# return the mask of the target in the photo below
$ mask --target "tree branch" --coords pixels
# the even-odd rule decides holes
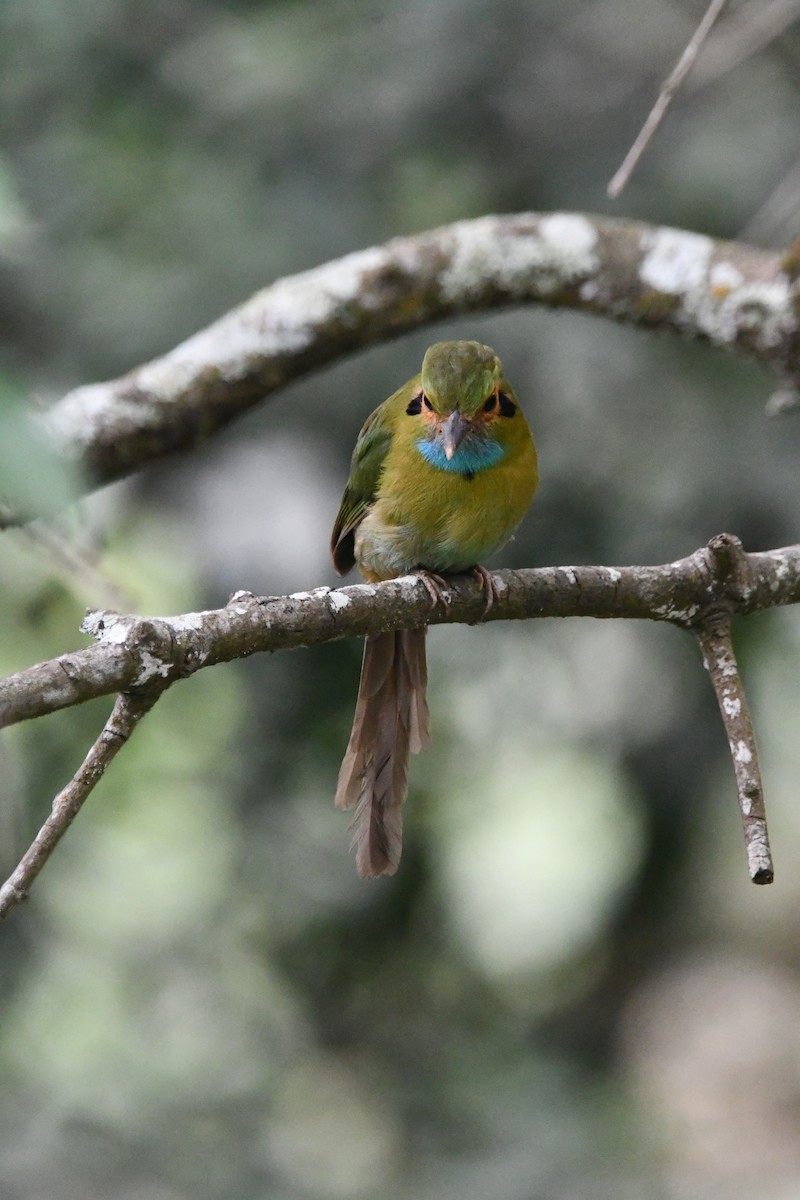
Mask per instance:
[[[800,601],[800,544],[766,552],[742,554],[745,583],[732,592],[730,578],[721,572],[717,556],[706,546],[682,560],[659,566],[584,566],[535,568],[492,573],[499,594],[488,614],[482,590],[469,575],[449,579],[450,608],[431,610],[429,594],[418,576],[408,576],[378,584],[362,583],[334,590],[324,587],[283,597],[258,597],[238,591],[224,608],[169,617],[142,617],[102,611],[89,612],[81,628],[96,639],[96,644],[41,663],[0,680],[0,728],[106,695],[173,681],[205,668],[262,652],[316,645],[352,636],[420,625],[577,616],[657,620],[692,629],[716,611],[746,614]]]
[[[724,533],[688,557],[663,566],[595,567],[556,567],[498,572],[491,577],[496,599],[487,613],[484,591],[470,575],[448,581],[448,606],[431,610],[429,593],[418,575],[333,590],[326,587],[282,597],[256,597],[246,592],[235,593],[225,608],[164,618],[146,618],[103,611],[88,612],[81,629],[95,637],[96,645],[39,664],[0,681],[0,728],[113,692],[120,693],[109,721],[72,782],[56,797],[51,815],[15,872],[0,891],[0,917],[21,898],[129,733],[166,687],[200,669],[259,652],[318,644],[353,635],[430,624],[574,616],[643,619],[669,622],[696,634],[715,686],[734,762],[751,874],[755,883],[771,882],[772,868],[753,732],[730,638],[731,614],[745,614],[800,601],[800,544],[762,553],[745,554],[738,539]]]
[[[48,424],[67,454],[79,461],[94,484],[116,480],[165,455],[193,448],[284,385],[361,347],[456,314],[536,303],[585,311],[639,327],[662,329],[712,343],[760,360],[782,378],[795,379],[798,365],[797,281],[778,255],[741,244],[639,222],[563,213],[545,215],[526,213],[465,221],[353,254],[297,276],[278,281],[163,356],[113,381],[80,387],[61,399],[47,415]],[[0,525],[21,519],[0,511]]]
[[[26,899],[30,887],[94,788],[141,719],[153,706],[163,691],[163,686],[138,695],[124,694],[118,696],[111,714],[99,736],[71,781],[54,799],[50,814],[31,845],[14,871],[0,889],[0,919],[4,918],[12,907]]]
[[[731,612],[718,609],[708,612],[696,626],[695,631],[703,656],[703,664],[708,671],[715,690],[732,757],[751,879],[758,884],[772,883],[774,872],[768,833],[763,789],[753,728],[743,684],[733,646],[731,628]],[[738,539],[724,534],[711,540],[708,549],[715,562],[717,577],[731,603],[735,606],[737,597],[746,594],[750,586],[748,560]]]
[[[736,780],[740,811],[742,818],[750,876],[754,883],[764,884],[773,882],[774,872],[768,833],[763,791],[752,723],[732,642],[730,617],[720,615],[716,620],[705,622],[696,631],[706,668],[714,686],[729,744]]]

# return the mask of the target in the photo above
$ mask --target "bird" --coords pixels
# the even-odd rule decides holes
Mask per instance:
[[[344,577],[356,564],[366,582],[375,583],[417,572],[435,603],[446,603],[444,575],[474,572],[484,591],[487,610],[496,596],[492,579],[481,563],[509,541],[529,507],[538,484],[537,451],[527,421],[495,351],[473,340],[435,342],[425,353],[420,371],[370,414],[358,435],[344,492],[330,541],[335,572]],[[425,627],[366,635],[353,728],[338,777],[335,807],[356,810],[351,826],[357,873],[364,879],[396,873],[402,850],[402,807],[406,798],[409,754],[430,747]]]

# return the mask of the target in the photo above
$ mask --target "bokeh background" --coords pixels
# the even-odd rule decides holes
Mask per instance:
[[[435,749],[413,763],[403,868],[393,880],[358,881],[332,796],[354,704],[361,646],[346,642],[205,671],[165,696],[103,781],[24,906],[0,930],[0,1194],[4,1200],[448,1200],[794,1199],[800,1192],[800,612],[782,611],[748,619],[736,631],[760,739],[777,867],[775,886],[757,890],[747,879],[732,773],[712,691],[691,640],[673,629],[579,620],[439,629],[429,638]],[[3,0],[0,4],[0,490],[13,500],[67,495],[72,484],[31,430],[26,414],[76,384],[119,374],[176,343],[269,281],[389,237],[492,211],[564,209],[611,212],[780,247],[798,234],[800,34],[791,4],[734,4],[622,200],[609,203],[604,188],[705,7],[704,0],[366,0],[73,0]],[[663,562],[684,555],[725,529],[756,550],[798,541],[798,421],[765,419],[766,373],[716,352],[569,314],[526,309],[447,323],[370,350],[289,388],[203,449],[98,494],[49,531],[0,537],[0,668],[3,674],[84,643],[77,627],[87,604],[163,613],[219,605],[237,588],[274,594],[333,582],[326,546],[356,433],[366,413],[416,370],[426,344],[439,337],[481,338],[501,352],[541,446],[542,489],[504,564]],[[7,732],[0,747],[1,865],[10,870],[107,716],[106,700]]]

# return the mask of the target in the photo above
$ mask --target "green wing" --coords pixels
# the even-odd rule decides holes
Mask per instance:
[[[375,498],[384,461],[390,445],[392,436],[388,408],[393,397],[378,408],[368,417],[359,434],[351,461],[351,470],[334,526],[331,539],[331,550],[334,566],[338,574],[346,575],[355,564],[354,551],[355,532]]]

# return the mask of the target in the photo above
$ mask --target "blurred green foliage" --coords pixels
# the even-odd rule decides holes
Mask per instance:
[[[332,793],[355,699],[359,646],[346,643],[204,671],[167,694],[124,750],[2,937],[0,985],[0,1194],[10,1200],[148,1200],[569,1199],[788,1197],[800,1172],[800,978],[795,936],[800,854],[795,798],[800,616],[782,611],[742,622],[738,634],[761,739],[779,882],[759,891],[748,884],[725,741],[695,647],[675,630],[577,621],[436,630],[430,639],[434,751],[414,762],[402,871],[370,887],[356,879]],[[271,280],[393,235],[491,211],[559,208],[622,213],[733,238],[750,222],[774,246],[796,236],[796,211],[771,201],[796,159],[799,37],[794,27],[701,92],[680,98],[621,202],[610,206],[604,188],[704,5],[635,0],[522,4],[517,0],[202,2],[3,0],[0,20],[0,499],[60,505],[73,485],[42,444],[29,404],[146,361]],[[480,337],[498,349],[535,428],[543,465],[541,492],[505,563],[669,561],[728,529],[753,549],[797,541],[797,421],[766,422],[764,373],[715,353],[563,313],[524,311],[451,322],[357,356],[291,388],[200,452],[101,493],[36,536],[13,530],[0,537],[0,670],[4,674],[83,643],[77,629],[86,604],[171,613],[218,604],[239,587],[272,594],[332,581],[326,543],[355,435],[366,413],[412,373],[434,336]],[[9,731],[0,746],[0,818],[5,866],[12,866],[106,719],[105,700]]]
[[[8,377],[0,374],[0,492],[0,502],[8,511],[36,517],[43,514],[52,515],[71,503],[78,494],[78,478],[76,469],[57,454],[43,427],[39,422],[23,390]]]

